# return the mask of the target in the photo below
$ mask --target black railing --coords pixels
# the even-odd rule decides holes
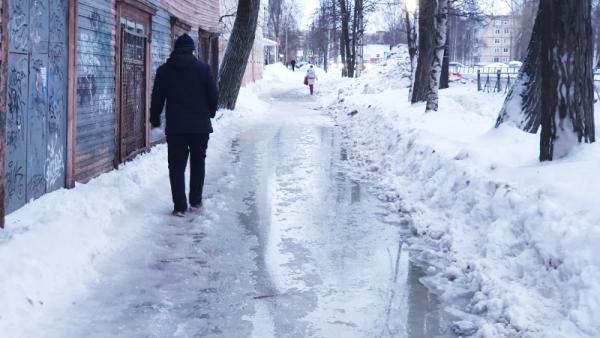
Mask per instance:
[[[518,71],[515,71],[507,69],[498,69],[494,72],[487,71],[477,70],[477,87],[478,91],[488,92],[502,92],[507,93],[518,74]]]
[[[594,91],[596,96],[596,100],[594,101],[600,100],[600,93],[599,89],[600,85],[600,69],[594,69]]]

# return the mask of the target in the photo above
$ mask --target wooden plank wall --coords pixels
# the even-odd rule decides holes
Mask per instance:
[[[153,78],[159,66],[163,64],[168,58],[171,52],[172,41],[171,40],[171,31],[170,16],[168,12],[160,8],[152,19],[152,45],[151,47]]]
[[[242,85],[245,86],[246,84],[254,82],[259,80],[263,78],[264,64],[264,46],[260,41],[256,41],[253,47],[253,49],[249,57],[248,61],[242,81]],[[227,40],[221,39],[219,43],[220,55],[220,61],[221,63],[227,46]]]
[[[6,114],[7,110],[6,101],[6,86],[7,71],[6,73],[7,48],[6,44],[7,38],[7,30],[5,26],[7,24],[8,20],[6,8],[6,1],[0,0],[0,228],[4,228],[5,204],[5,156]]]
[[[152,83],[154,82],[154,78],[158,67],[164,63],[168,58],[171,52],[172,42],[172,36],[170,18],[170,14],[165,10],[159,8],[156,14],[152,19],[152,37],[151,50],[152,72]],[[165,115],[163,111],[161,127],[164,129],[165,125]],[[165,140],[159,139],[151,139],[152,143],[161,142]]]
[[[259,13],[259,22],[257,27],[255,40],[252,52],[249,57],[248,61],[242,81],[242,85],[244,85],[262,79],[264,64],[264,54],[263,33],[262,29],[265,18],[264,15],[265,4],[262,4]],[[221,0],[221,15],[230,15],[236,13],[237,5],[237,0]],[[229,34],[233,26],[235,19],[235,15],[224,18],[225,37]],[[227,45],[227,39],[220,39],[219,45],[220,53],[219,52],[220,64],[222,61]]]
[[[114,0],[79,0],[77,30],[78,34],[77,49],[77,93],[76,140],[74,166],[74,176],[77,181],[85,181],[113,168],[116,151],[115,61],[116,12]]]
[[[260,41],[256,41],[254,45],[253,49],[250,55],[243,80],[243,85],[262,79],[264,66],[264,46]]]
[[[172,15],[192,25],[192,31],[197,32],[198,28],[201,28],[207,31],[214,32],[218,32],[219,28],[220,6],[220,0],[156,0],[155,3],[160,7],[168,11]]]

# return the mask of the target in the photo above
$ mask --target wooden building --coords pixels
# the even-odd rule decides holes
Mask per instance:
[[[149,148],[153,140],[149,139],[149,109],[152,81],[156,70],[169,56],[175,38],[185,32],[198,39],[200,57],[218,69],[219,0],[0,0],[2,11],[0,17],[0,136],[5,141],[0,143],[0,188],[2,214],[11,212],[48,192],[64,187],[73,187],[76,182],[84,182],[117,166]]]
[[[254,45],[249,57],[242,81],[242,86],[262,79],[265,62],[264,46],[265,42],[263,29],[266,25],[268,19],[267,14],[268,2],[263,1],[259,14]],[[220,55],[219,57],[221,61],[224,56],[231,31],[232,31],[235,20],[238,0],[221,0],[220,3],[221,18],[221,28],[222,34],[219,45]]]

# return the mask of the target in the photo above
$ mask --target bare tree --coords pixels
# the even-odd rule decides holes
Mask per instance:
[[[414,103],[426,101],[429,90],[429,82],[431,66],[434,52],[435,26],[434,22],[436,14],[437,4],[437,0],[419,0],[418,39],[418,51],[417,62],[412,89],[412,95],[411,102]]]
[[[524,60],[527,54],[528,46],[532,32],[539,2],[538,0],[502,0],[504,4],[508,9],[513,22],[511,57],[514,60]]]
[[[386,29],[385,42],[391,46],[395,46],[403,42],[406,42],[406,35],[407,29],[404,17],[404,7],[399,0],[391,0],[393,1],[386,2],[382,4],[382,16],[384,20],[384,24]]]
[[[528,49],[528,52],[523,65],[515,82],[509,91],[498,117],[496,124],[497,127],[504,123],[509,123],[529,133],[536,133],[539,129],[541,117],[541,107],[542,95],[541,90],[542,74],[541,63],[543,27],[541,21],[542,17],[539,13],[536,18]]]
[[[449,42],[449,29],[447,29],[446,39],[446,43],[444,47],[444,53],[442,67],[441,72],[441,76],[439,84],[439,89],[445,89],[449,88],[449,74],[450,76],[449,68],[449,51],[450,47]]]
[[[311,49],[315,51],[319,58],[317,61],[322,64],[325,71],[328,71],[329,65],[330,51],[334,49],[335,33],[334,31],[335,27],[332,20],[333,16],[332,12],[335,7],[336,0],[323,0],[313,16],[313,22],[309,32],[308,41]]]
[[[354,71],[354,61],[352,58],[351,48],[350,31],[350,22],[351,18],[350,11],[351,6],[350,4],[350,0],[339,0],[341,28],[340,46],[342,58],[342,62],[344,63],[344,68],[341,76],[353,77]]]
[[[296,0],[269,0],[268,13],[268,35],[279,43],[281,52],[285,55],[285,62],[288,62],[295,57],[295,53],[300,33],[298,26],[298,14],[299,10]]]
[[[591,20],[591,0],[566,1],[560,0],[541,0],[538,15],[542,17],[540,24],[542,28],[542,49],[540,66],[542,70],[541,94],[543,98],[541,105],[541,126],[540,161],[548,161],[565,156],[578,143],[584,142],[590,143],[595,141],[595,137],[593,109],[593,74],[592,70],[593,56],[593,46]]]
[[[595,61],[594,65],[596,68],[600,67],[600,0],[593,0],[592,5],[592,25],[594,45],[594,49],[595,53],[594,60]]]
[[[429,86],[429,90],[427,97],[426,112],[438,110],[439,100],[438,96],[444,56],[446,48],[447,32],[448,10],[448,0],[438,0],[435,24],[435,38],[434,51],[430,69]]]
[[[268,5],[268,18],[269,36],[277,40],[279,38],[281,25],[283,18],[283,4],[284,0],[269,0]]]
[[[219,92],[220,90],[219,105],[220,108],[233,109],[235,108],[245,69],[254,43],[260,8],[260,0],[239,0],[234,25],[228,43],[219,73]]]
[[[460,62],[466,64],[474,64],[476,47],[479,43],[478,34],[484,16],[478,8],[464,8],[461,3],[456,2],[452,2],[450,7],[448,20],[449,40],[449,58],[453,61]]]
[[[404,5],[403,9],[404,15],[404,26],[406,27],[406,31],[407,45],[409,54],[411,70],[411,85],[409,89],[409,100],[412,100],[412,92],[414,85],[415,76],[416,72],[417,54],[418,50],[417,37],[418,39],[416,27],[417,23],[417,13],[416,8],[411,8],[408,0],[404,0]]]
[[[299,21],[297,14],[299,11],[298,6],[295,0],[285,0],[282,4],[282,18],[280,35],[279,40],[281,43],[285,57],[285,61],[288,62],[295,57],[299,41],[298,40],[300,36]]]

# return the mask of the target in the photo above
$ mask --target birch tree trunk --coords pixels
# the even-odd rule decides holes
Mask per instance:
[[[542,16],[541,23],[543,31],[541,61],[542,75],[541,102],[541,122],[540,161],[549,161],[566,156],[574,146],[582,142],[590,143],[595,141],[594,119],[593,112],[593,44],[591,24],[591,0],[566,1],[562,0],[541,0]]]
[[[448,24],[448,33],[446,37],[446,44],[444,50],[444,55],[441,74],[440,84],[439,88],[441,89],[445,89],[449,88],[449,77],[450,73],[449,68],[449,63],[450,41],[450,36],[449,32],[450,28]]]
[[[238,5],[237,12],[234,24],[223,59],[219,75],[219,107],[233,110],[235,108],[242,81],[250,54],[253,48],[258,20],[258,16],[260,8],[260,0],[239,0]]]
[[[350,54],[349,52],[350,57],[348,60],[348,71],[349,69],[348,77],[352,78],[356,76],[356,60],[357,48],[358,26],[358,21],[359,19],[357,2],[361,0],[354,0],[354,5],[353,9],[352,22],[351,35]]]
[[[448,11],[448,0],[438,0],[438,5],[435,24],[435,44],[434,46],[435,50],[431,65],[429,83],[429,91],[427,97],[426,112],[437,111],[439,104],[439,90],[444,56],[446,47]]]
[[[435,28],[436,4],[436,0],[419,0],[418,37],[418,47],[417,66],[415,70],[415,74],[413,83],[411,103],[426,101],[429,90],[429,83],[430,71],[434,50]]]
[[[339,0],[340,9],[341,29],[341,43],[342,61],[344,65],[343,76],[350,77],[353,75],[351,71],[353,68],[353,63],[351,62],[350,43],[350,31],[349,33],[350,25],[349,23],[350,17],[348,9],[347,0]]]
[[[543,28],[541,24],[541,20],[543,15],[542,8],[540,5],[529,44],[526,58],[515,82],[509,91],[500,112],[496,122],[496,128],[505,123],[515,126],[529,133],[537,133],[539,129],[541,116],[541,82],[542,70],[541,65]]]
[[[405,3],[405,10],[404,8],[405,16],[405,23],[407,38],[407,42],[410,61],[411,71],[411,85],[409,91],[409,101],[412,97],[412,91],[414,84],[417,54],[417,39],[416,22],[416,18],[415,13],[410,12],[406,0]],[[411,13],[413,16],[413,20],[411,21]]]

